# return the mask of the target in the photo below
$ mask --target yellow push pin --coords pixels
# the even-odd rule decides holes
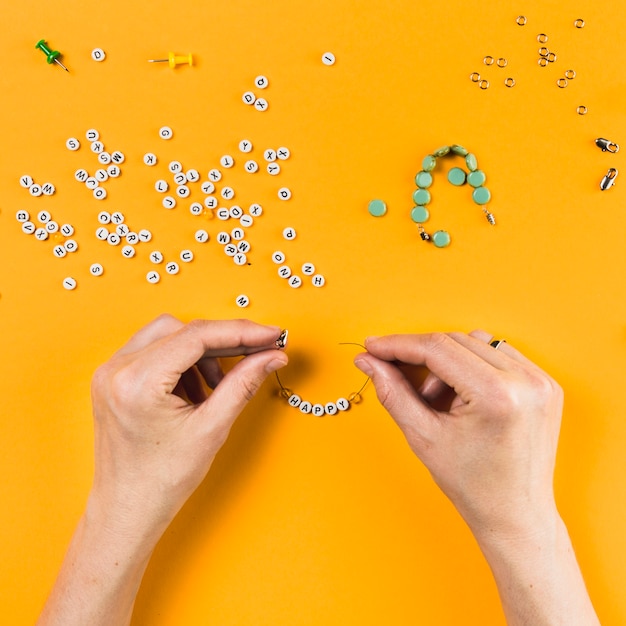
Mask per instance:
[[[168,62],[170,68],[174,68],[180,64],[187,64],[192,67],[193,63],[193,58],[191,53],[187,55],[176,55],[170,51],[167,59],[163,59],[149,60],[149,62],[153,63]]]

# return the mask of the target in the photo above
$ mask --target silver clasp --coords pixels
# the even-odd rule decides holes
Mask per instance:
[[[599,138],[595,140],[596,145],[604,152],[609,151],[607,152],[616,153],[619,151],[619,145],[607,139]]]
[[[619,172],[614,168],[610,168],[607,173],[602,180],[600,184],[600,190],[607,190],[615,184],[615,180]]]

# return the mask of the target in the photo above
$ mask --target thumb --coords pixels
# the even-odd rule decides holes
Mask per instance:
[[[436,411],[425,402],[411,383],[397,366],[387,361],[379,359],[368,353],[356,356],[354,363],[362,371],[371,378],[380,402],[396,422],[412,446],[416,446],[418,441],[428,439],[438,415]]]
[[[211,395],[205,402],[212,412],[212,425],[221,428],[229,429],[238,416],[256,393],[269,374],[286,365],[289,357],[283,352],[278,350],[267,350],[244,357],[231,369],[217,385]]]

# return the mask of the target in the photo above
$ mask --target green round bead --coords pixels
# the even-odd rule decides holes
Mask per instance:
[[[486,180],[486,174],[481,170],[476,170],[469,173],[467,177],[467,181],[469,185],[476,188],[482,186]]]
[[[421,188],[427,188],[431,186],[433,181],[432,175],[427,171],[420,171],[416,176],[415,181],[417,186]]]
[[[470,153],[468,153],[465,157],[465,159],[467,166],[470,171],[475,171],[478,167],[477,160],[474,154]]]
[[[378,217],[382,216],[386,213],[387,209],[385,202],[381,200],[373,200],[369,202],[368,209],[369,213],[373,216]]]
[[[432,236],[432,240],[435,246],[441,248],[448,246],[450,243],[450,236],[448,232],[440,230],[435,232]]]
[[[448,179],[450,183],[457,186],[461,186],[465,184],[466,180],[466,172],[460,168],[456,167],[451,169],[448,173]]]
[[[411,214],[411,219],[416,223],[423,223],[429,219],[429,211],[423,206],[417,206],[412,209]]]
[[[468,150],[462,146],[455,144],[451,146],[451,148],[452,152],[457,155],[464,157],[468,154]]]
[[[434,156],[437,157],[442,157],[447,155],[450,151],[450,147],[448,146],[443,146],[433,152]]]
[[[422,167],[424,171],[429,172],[433,170],[435,168],[436,164],[436,159],[433,155],[428,155],[423,159],[422,163]]]
[[[425,189],[417,189],[413,194],[413,199],[416,205],[425,205],[429,203],[431,198],[430,193]]]
[[[491,194],[489,190],[485,187],[476,187],[472,193],[472,197],[475,203],[479,205],[484,205],[488,203],[491,198]]]

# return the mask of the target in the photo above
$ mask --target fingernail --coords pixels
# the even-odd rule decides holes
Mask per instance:
[[[265,369],[266,373],[270,374],[283,367],[287,364],[287,359],[281,358],[275,358],[265,365]]]
[[[365,343],[366,347],[369,342],[377,340],[380,337],[376,336],[370,336],[365,338]]]
[[[368,376],[371,376],[373,372],[373,369],[370,364],[366,359],[361,358],[357,358],[354,362],[355,366]]]

